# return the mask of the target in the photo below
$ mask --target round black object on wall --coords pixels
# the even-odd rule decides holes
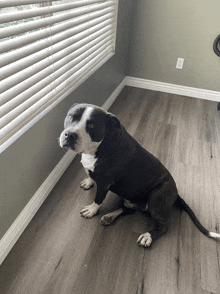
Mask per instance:
[[[220,33],[215,40],[213,44],[213,49],[216,55],[220,57]],[[217,105],[217,108],[220,112],[220,101]]]
[[[213,44],[213,49],[216,55],[220,57],[220,35],[218,35]]]

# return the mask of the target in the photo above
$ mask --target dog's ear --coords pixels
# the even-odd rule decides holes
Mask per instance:
[[[121,126],[119,119],[114,115],[110,113],[107,114],[108,116],[106,127],[107,129],[116,128],[120,128]]]
[[[80,103],[75,103],[69,108],[68,112],[69,111],[75,106],[79,104]]]

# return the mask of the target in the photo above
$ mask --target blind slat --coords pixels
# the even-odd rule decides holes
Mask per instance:
[[[80,7],[91,4],[94,4],[98,2],[102,4],[104,3],[99,1],[95,0],[81,0],[83,1],[78,1],[71,3],[67,3],[53,6],[49,6],[38,8],[34,8],[27,10],[8,13],[0,14],[0,24],[2,23],[6,23],[34,17],[47,15],[55,13]]]
[[[20,82],[29,77],[39,71],[38,70],[37,66],[35,69],[33,68],[29,68],[25,69],[21,72],[19,72],[1,81],[0,86],[0,93],[3,93],[14,86],[19,84]],[[40,54],[41,56],[38,54],[38,59],[42,60],[45,58],[49,58],[51,55],[56,53],[65,48],[66,48],[66,42],[59,42],[59,43],[55,45],[51,48],[43,50],[42,54]],[[101,23],[99,27],[101,29],[102,27],[104,31],[108,30],[112,27],[111,24],[106,26],[104,23]],[[85,31],[85,34],[82,34],[78,35],[78,39],[80,40],[89,36],[90,35],[88,31]],[[96,29],[97,30],[92,30],[95,32],[100,31]],[[39,63],[43,64],[43,68],[44,66],[44,62]],[[9,95],[7,95],[7,99],[9,99]],[[35,63],[34,57],[33,59],[34,63]]]
[[[89,58],[88,55],[88,51],[83,53],[78,57],[73,60],[73,61],[66,64],[62,67],[58,67],[60,68],[50,76],[46,78],[43,80],[45,85],[44,90],[45,88],[44,95],[48,94],[45,92],[47,88],[47,90],[50,91],[50,85],[51,83],[55,83],[54,81],[59,79],[59,78],[63,81],[64,76],[65,74],[65,79],[68,72],[72,74],[79,70],[82,66],[92,58],[94,57],[94,54],[98,54],[111,45],[111,41],[106,41],[99,44],[98,44],[90,49],[89,48],[90,54]],[[16,107],[6,115],[0,119],[0,122],[1,128],[5,126],[31,106],[38,101],[39,97],[38,95],[32,95],[32,97],[28,99],[23,103]],[[36,83],[35,88],[37,87],[39,91],[39,85],[37,84]],[[43,88],[43,83],[41,83],[41,88]],[[28,89],[27,92],[30,92],[30,89]],[[63,76],[63,78],[59,77]]]
[[[111,46],[103,50],[103,48],[96,51],[102,51],[98,54],[94,53],[89,57],[86,58],[86,60],[82,61],[80,65],[76,66],[80,69],[76,71],[72,70],[71,72],[66,72],[63,76],[61,81],[61,78],[57,79],[57,81],[58,87],[54,87],[53,82],[54,84],[56,82],[54,81],[48,86],[48,90],[47,87],[40,91],[37,95],[41,94],[42,99],[35,99],[38,101],[34,104],[20,115],[18,116],[7,125],[1,129],[0,140],[4,138],[8,133],[12,132],[14,128],[15,128],[21,124],[24,120],[29,118],[31,114],[33,114],[37,111],[38,111],[40,107],[44,107],[47,102],[56,94],[68,85],[68,78],[71,77],[72,79],[76,78],[77,80],[80,79],[80,75],[85,71],[90,69],[100,58],[101,57],[105,56],[110,53],[111,53],[112,50]]]
[[[45,69],[29,78],[13,90],[11,90],[13,95],[15,91],[20,91],[21,94],[14,95],[15,98],[10,100],[1,107],[1,115],[4,116],[9,112],[22,103],[30,97],[37,93],[38,89],[38,81],[42,81],[41,87],[43,87],[47,84],[47,80],[49,80],[49,75],[60,68],[62,68],[65,64],[69,63],[69,66],[74,66],[75,63],[74,59],[83,53],[87,54],[88,49],[96,45],[96,47],[104,45],[105,43],[112,39],[111,31],[109,31],[101,36],[100,36],[89,43],[83,46],[79,46],[79,49],[75,51],[67,56],[60,56],[63,58],[58,57],[56,62],[51,65],[48,61],[47,67]]]
[[[48,0],[1,0],[0,3],[0,8],[11,7],[15,6],[24,5],[44,3],[48,2]],[[104,2],[107,0],[98,0],[95,2]],[[53,0],[53,2],[59,1],[61,0]],[[81,1],[77,1],[75,2],[79,2]]]
[[[40,29],[45,27],[54,25],[54,24],[86,14],[108,7],[112,4],[112,0],[102,4],[96,5],[92,5],[88,7],[78,8],[67,13],[58,14],[53,16],[44,18],[37,20],[22,23],[14,26],[10,26],[6,28],[1,28],[0,31],[0,37],[1,39],[13,36]]]
[[[0,66],[3,68],[0,68],[0,80],[2,80],[15,73],[27,67],[35,62],[44,58],[48,55],[48,50],[40,49],[42,47],[38,46],[39,50],[35,53],[32,49],[37,45],[35,44],[34,44],[30,47],[25,46],[26,50],[26,54],[32,53],[31,54],[31,55],[26,56],[20,57],[18,61],[16,61],[18,57],[17,52],[5,54],[4,59],[0,60]],[[45,40],[41,42],[41,44],[44,49],[46,45],[48,46],[52,41],[54,45],[54,42],[52,38],[48,39],[50,40]],[[108,14],[103,16],[100,20],[100,22],[103,21],[107,20],[108,23],[110,23],[109,18],[110,15]],[[65,46],[66,48],[70,42],[74,40],[73,36],[70,40],[70,37]],[[59,36],[63,39],[63,35],[58,35],[57,37],[60,39]],[[53,47],[53,51],[56,52],[54,46]],[[58,48],[57,51],[58,51],[62,49]],[[65,41],[67,40],[64,37]],[[32,60],[33,58],[34,62]]]
[[[49,39],[43,39],[22,48],[9,53],[6,57],[9,56],[15,61],[35,52],[39,51],[45,48],[53,45],[58,42],[62,40],[67,39],[78,33],[83,31],[102,22],[103,20],[107,19],[107,21],[109,21],[113,22],[113,18],[112,20],[110,13],[109,15],[104,15],[91,20],[85,23],[80,24],[72,28],[56,34],[50,38]],[[7,42],[2,42],[0,48],[0,53],[6,52],[10,50],[15,49],[23,45],[23,43],[19,44],[19,36],[18,38],[6,41]],[[21,37],[22,42],[23,41],[23,37]],[[26,39],[29,36],[25,36]]]
[[[17,47],[15,45],[15,48],[23,45],[23,43],[19,43],[20,39],[22,40],[24,38],[28,36],[26,35],[21,35],[23,34],[27,32],[35,31],[41,29],[41,28],[50,27],[52,33],[56,28],[54,30],[53,26],[54,24],[59,23],[87,14],[87,15],[92,13],[91,12],[97,11],[96,12],[101,10],[101,8],[97,10],[97,6],[94,6],[90,7],[85,7],[81,9],[75,10],[68,13],[60,14],[50,17],[48,17],[30,22],[26,22],[22,24],[19,24],[15,26],[10,26],[7,28],[1,28],[0,31],[0,39],[2,39],[13,36],[17,35],[21,36],[16,38],[15,40],[11,39],[3,41],[1,45],[1,47],[2,47],[0,52],[5,52],[7,51],[3,51],[3,47],[7,49],[9,47],[8,51],[9,50],[13,49],[13,47],[8,46],[12,41],[17,42]],[[100,5],[102,5],[102,9],[104,9],[108,7],[112,7],[109,2],[105,3]]]

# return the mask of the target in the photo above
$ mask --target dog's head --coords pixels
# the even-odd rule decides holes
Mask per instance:
[[[60,136],[59,141],[61,148],[66,147],[78,153],[94,154],[98,147],[101,143],[105,136],[108,130],[114,128],[120,128],[120,123],[118,119],[112,114],[97,106],[89,104],[74,104],[68,112],[64,122],[64,130]]]

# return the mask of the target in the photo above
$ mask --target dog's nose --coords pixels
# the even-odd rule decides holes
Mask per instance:
[[[65,139],[68,139],[72,141],[76,141],[77,139],[77,134],[74,132],[67,131],[64,133]]]

